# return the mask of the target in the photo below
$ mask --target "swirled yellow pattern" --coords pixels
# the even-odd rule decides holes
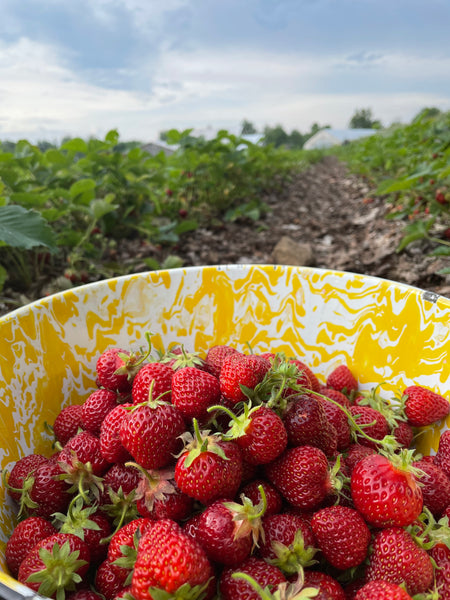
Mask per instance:
[[[50,453],[50,439],[45,433],[45,422],[52,423],[62,406],[82,402],[95,387],[95,362],[100,352],[112,345],[135,349],[145,344],[145,332],[153,333],[153,344],[162,349],[174,342],[183,343],[186,348],[204,352],[212,345],[230,343],[243,350],[250,344],[254,352],[281,351],[304,360],[323,381],[331,370],[345,361],[356,374],[362,389],[368,389],[383,381],[383,392],[390,397],[413,383],[426,386],[450,398],[450,300],[425,293],[418,289],[386,280],[356,274],[309,268],[268,265],[228,265],[142,273],[79,287],[35,302],[0,319],[0,379],[1,383],[0,468],[9,470],[17,459],[31,452]],[[5,573],[4,548],[15,522],[15,510],[2,487],[0,493],[0,570],[0,581],[17,588],[18,584]],[[436,451],[440,432],[435,426],[423,435],[421,450]]]

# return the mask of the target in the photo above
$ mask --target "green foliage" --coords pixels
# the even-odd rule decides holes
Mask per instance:
[[[139,238],[148,244],[174,246],[184,234],[213,219],[256,219],[267,210],[260,198],[267,192],[276,190],[298,164],[304,164],[296,153],[270,146],[256,145],[222,130],[211,140],[194,137],[191,130],[180,131],[173,129],[163,133],[165,141],[174,146],[174,153],[168,156],[162,152],[153,157],[135,142],[122,143],[116,130],[112,130],[102,139],[65,139],[59,147],[49,144],[33,145],[26,140],[3,144],[0,151],[0,229],[0,290],[7,273],[11,283],[19,273],[25,289],[39,274],[43,247],[56,252],[55,260],[75,271],[88,270],[105,259],[122,240]],[[119,274],[120,265],[105,275]],[[121,268],[133,270],[132,260],[130,266]],[[168,264],[178,264],[175,258]]]
[[[450,224],[450,112],[442,113],[437,109],[425,108],[407,125],[396,124],[376,134],[337,148],[330,150],[348,163],[352,170],[366,177],[376,188],[376,194],[384,196],[391,207],[388,219],[407,219],[404,236],[396,251],[401,251],[411,244],[423,240],[445,248],[434,255],[448,256],[447,248],[449,243],[446,233]]]

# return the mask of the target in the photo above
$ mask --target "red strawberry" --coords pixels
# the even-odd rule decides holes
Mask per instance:
[[[356,594],[355,600],[412,600],[412,597],[401,587],[399,585],[382,580],[378,580],[374,581],[370,581],[360,588]]]
[[[332,600],[346,600],[346,596],[344,590],[339,582],[330,575],[322,572],[308,569],[305,569],[304,574],[305,587],[311,587],[309,586],[317,587],[321,590],[328,592]]]
[[[203,436],[196,428],[195,437],[190,436],[190,440],[185,449],[178,459],[175,468],[175,480],[180,490],[204,504],[208,504],[220,498],[226,498],[233,499],[241,483],[243,469],[241,451],[235,442],[229,441],[222,441],[219,436]]]
[[[183,586],[191,591],[190,599],[199,598],[202,591],[208,588],[214,580],[214,573],[211,565],[204,551],[199,544],[187,536],[178,524],[168,519],[163,519],[156,522],[141,538],[139,543],[137,557],[132,577],[131,592],[135,600],[152,600],[152,590],[163,590],[173,595]],[[193,588],[196,588],[197,594],[193,594]]]
[[[446,475],[450,478],[450,430],[446,430],[442,432],[439,440],[438,449],[434,458],[434,463],[442,469]]]
[[[139,541],[143,534],[153,526],[154,520],[146,518],[137,518],[123,526],[113,534],[107,548],[107,559],[110,564],[111,571],[118,576],[119,580],[124,582],[132,572],[136,560]]]
[[[51,598],[59,597],[66,591],[73,591],[86,574],[88,569],[90,556],[87,544],[79,537],[72,534],[56,533],[37,543],[21,563],[18,575],[18,581],[42,595]]]
[[[262,487],[266,500],[266,509],[264,515],[266,517],[280,512],[282,505],[282,497],[276,488],[266,480],[257,478],[259,479],[253,479],[244,485],[241,489],[241,493],[251,501],[255,505],[259,504],[263,499],[261,493],[260,486]]]
[[[419,469],[422,473],[419,479],[423,500],[424,506],[428,508],[435,518],[440,518],[446,508],[449,504],[450,496],[450,479],[440,467],[436,464],[426,460],[414,461],[413,466]]]
[[[6,545],[5,554],[6,563],[10,572],[13,577],[17,577],[19,569],[21,563],[34,546],[40,541],[56,533],[55,527],[47,520],[40,517],[28,517],[16,525]]]
[[[266,464],[274,460],[285,450],[288,440],[288,436],[282,419],[271,409],[266,406],[258,406],[251,408],[251,404],[245,403],[241,414],[237,416],[229,410],[225,409],[231,418],[229,430],[224,434],[224,439],[235,440],[241,449],[243,458],[247,463],[255,465]]]
[[[288,449],[279,457],[265,467],[266,476],[269,480],[293,506],[303,509],[312,509],[322,502],[331,489],[331,484],[327,458],[319,448],[306,445]]]
[[[338,390],[330,387],[325,386],[321,386],[319,393],[324,396],[330,399],[344,407],[347,408],[350,406],[350,402],[347,396]]]
[[[122,593],[126,586],[125,582],[127,578],[120,574],[116,573],[113,569],[112,565],[106,558],[98,567],[95,573],[94,581],[96,590],[107,600],[113,600]]]
[[[233,574],[238,572],[247,574],[253,578],[263,589],[267,587],[274,589],[278,584],[287,581],[282,572],[275,566],[269,564],[262,559],[255,557],[250,557],[237,568],[229,567],[224,569],[221,574],[219,582],[220,599],[225,600],[260,600],[260,595],[251,587],[249,583],[242,579],[233,577]]]
[[[313,372],[310,367],[303,362],[297,359],[291,359],[290,362],[294,364],[298,367],[299,371],[305,373],[308,379],[311,389],[316,392],[320,392],[320,384],[316,376]]]
[[[173,374],[172,383],[172,402],[180,411],[187,420],[194,418],[201,420],[206,418],[207,414],[207,409],[211,406],[216,404],[220,401],[221,395],[219,380],[213,375],[207,372],[194,367],[187,366],[178,370]]]
[[[129,417],[129,408],[134,405],[128,403],[124,403],[116,406],[108,413],[101,424],[99,437],[100,439],[100,451],[105,460],[111,463],[124,463],[128,461],[132,458],[129,452],[123,446],[120,436],[120,427],[123,420]]]
[[[353,470],[354,466],[361,460],[367,456],[371,455],[376,454],[376,451],[372,448],[368,446],[355,443],[350,445],[347,449],[344,455],[344,463],[350,474]]]
[[[358,426],[363,428],[364,434],[359,431],[352,424],[351,427],[355,432],[357,441],[360,443],[378,450],[379,444],[376,440],[381,440],[390,433],[390,428],[387,420],[381,412],[369,406],[351,405],[348,410]],[[369,439],[365,436],[368,436],[373,439]]]
[[[327,387],[330,387],[334,389],[342,392],[348,395],[358,390],[358,383],[355,377],[350,369],[347,365],[343,364],[335,368],[328,376],[326,382]]]
[[[53,424],[53,430],[57,441],[63,446],[67,443],[69,439],[78,433],[78,429],[84,429],[82,421],[82,405],[69,405],[62,409],[57,416]]]
[[[135,405],[130,411],[128,417],[120,422],[120,436],[122,444],[140,466],[146,469],[157,469],[167,467],[173,460],[173,455],[180,449],[180,441],[179,437],[185,430],[185,422],[178,408],[165,402],[156,400],[143,404]]]
[[[259,505],[254,506],[251,501],[243,497],[242,504],[218,500],[209,505],[203,512],[198,520],[196,538],[204,549],[209,559],[214,563],[229,566],[237,566],[249,557],[253,547],[257,545],[261,529],[261,516],[265,506]]]
[[[48,462],[48,458],[39,454],[29,454],[19,459],[14,465],[9,474],[6,487],[7,487],[8,492],[12,499],[19,503],[21,499],[24,484],[27,478],[32,475],[39,466]]]
[[[106,516],[98,511],[97,505],[85,506],[80,495],[76,500],[70,503],[67,513],[54,513],[53,517],[58,527],[60,533],[70,533],[76,535],[85,541],[89,548],[91,563],[98,564],[106,558],[107,546],[101,543],[101,539],[110,537],[111,532],[111,528],[109,520]]]
[[[394,437],[400,447],[406,448],[410,447],[413,441],[414,437],[414,432],[411,426],[405,421],[398,421],[398,423],[392,428],[391,433]]]
[[[362,515],[367,523],[376,527],[405,526],[413,523],[422,511],[423,499],[420,487],[410,465],[411,455],[409,451],[401,451],[400,455],[394,455],[390,459],[379,454],[375,454],[362,459],[355,466],[351,474],[351,494],[355,507]]]
[[[409,386],[403,391],[404,401],[404,411],[410,425],[417,427],[427,426],[437,422],[444,418],[450,414],[450,404],[448,400],[439,394],[420,386]]]
[[[138,404],[146,402],[150,400],[156,400],[162,395],[164,401],[170,402],[171,398],[171,394],[172,378],[174,374],[173,370],[168,365],[158,362],[153,362],[142,366],[135,376],[132,385],[132,399],[134,404]]]
[[[346,450],[351,445],[351,429],[348,420],[347,414],[338,406],[331,401],[327,400],[326,398],[318,397],[318,400],[323,408],[328,421],[334,428],[336,436],[336,442],[337,450],[342,451]]]
[[[103,389],[99,389],[90,394],[81,407],[81,414],[82,428],[96,436],[99,436],[101,424],[106,416],[117,404],[117,394],[111,390]]]
[[[328,456],[333,455],[337,448],[337,441],[336,432],[329,422],[322,404],[313,394],[305,393],[294,397],[283,414],[283,420],[287,433],[289,446],[311,445],[321,449]]]
[[[81,588],[76,591],[66,594],[66,600],[104,600],[102,595],[89,588]]]
[[[141,478],[135,494],[136,505],[140,515],[156,520],[164,518],[168,518],[175,521],[181,521],[189,517],[192,511],[194,503],[193,499],[178,488],[174,480],[174,472],[172,469],[147,471],[141,468]]]
[[[236,352],[228,355],[223,362],[219,380],[222,394],[229,400],[235,404],[241,401],[245,401],[247,398],[240,386],[253,390],[259,382],[261,382],[271,366],[268,360],[256,355],[246,355],[242,353]]]
[[[68,441],[61,452],[59,458],[60,462],[65,461],[70,464],[75,466],[75,462],[85,465],[89,463],[93,473],[96,477],[103,475],[111,464],[103,457],[100,447],[100,441],[98,437],[86,431],[81,431]]]
[[[425,592],[433,582],[433,566],[430,557],[426,551],[418,546],[410,534],[403,527],[388,527],[377,532],[374,536],[365,575],[367,581],[382,579],[391,583],[399,584],[404,583],[409,594],[413,595]]]
[[[207,352],[205,360],[205,367],[207,371],[219,379],[223,361],[230,354],[239,352],[234,348],[228,345],[217,345],[210,348]]]
[[[314,513],[310,523],[317,544],[327,561],[335,568],[343,570],[360,565],[366,558],[371,537],[370,531],[364,520],[357,511],[348,507],[339,505],[324,508]]]
[[[259,550],[261,557],[277,566],[288,575],[296,574],[300,567],[309,565],[315,562],[313,558],[316,552],[314,536],[309,521],[303,516],[287,513],[280,513],[263,518],[263,529],[264,535],[261,540]]]
[[[131,391],[132,382],[129,376],[127,365],[131,359],[130,352],[120,348],[110,348],[102,353],[98,358],[96,363],[97,377],[97,382],[99,386],[120,393],[127,393]]]

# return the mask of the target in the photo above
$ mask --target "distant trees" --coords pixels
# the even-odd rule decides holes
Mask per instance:
[[[241,135],[246,135],[255,134],[258,132],[257,131],[253,124],[249,121],[244,119],[241,126]]]
[[[351,119],[349,123],[349,127],[353,129],[361,128],[364,129],[380,129],[382,126],[380,121],[373,118],[371,108],[364,108],[362,109],[357,109]]]

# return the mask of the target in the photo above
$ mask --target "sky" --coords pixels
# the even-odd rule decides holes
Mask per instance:
[[[450,0],[25,0],[0,0],[0,140],[61,141],[63,137],[103,137],[111,129],[118,129],[121,141],[157,141],[160,132],[172,128],[208,132],[224,128],[238,134],[244,119],[252,122],[258,131],[281,124],[286,131],[308,132],[313,123],[345,129],[356,110],[367,109],[386,126],[396,121],[408,122],[426,105],[450,111]]]

